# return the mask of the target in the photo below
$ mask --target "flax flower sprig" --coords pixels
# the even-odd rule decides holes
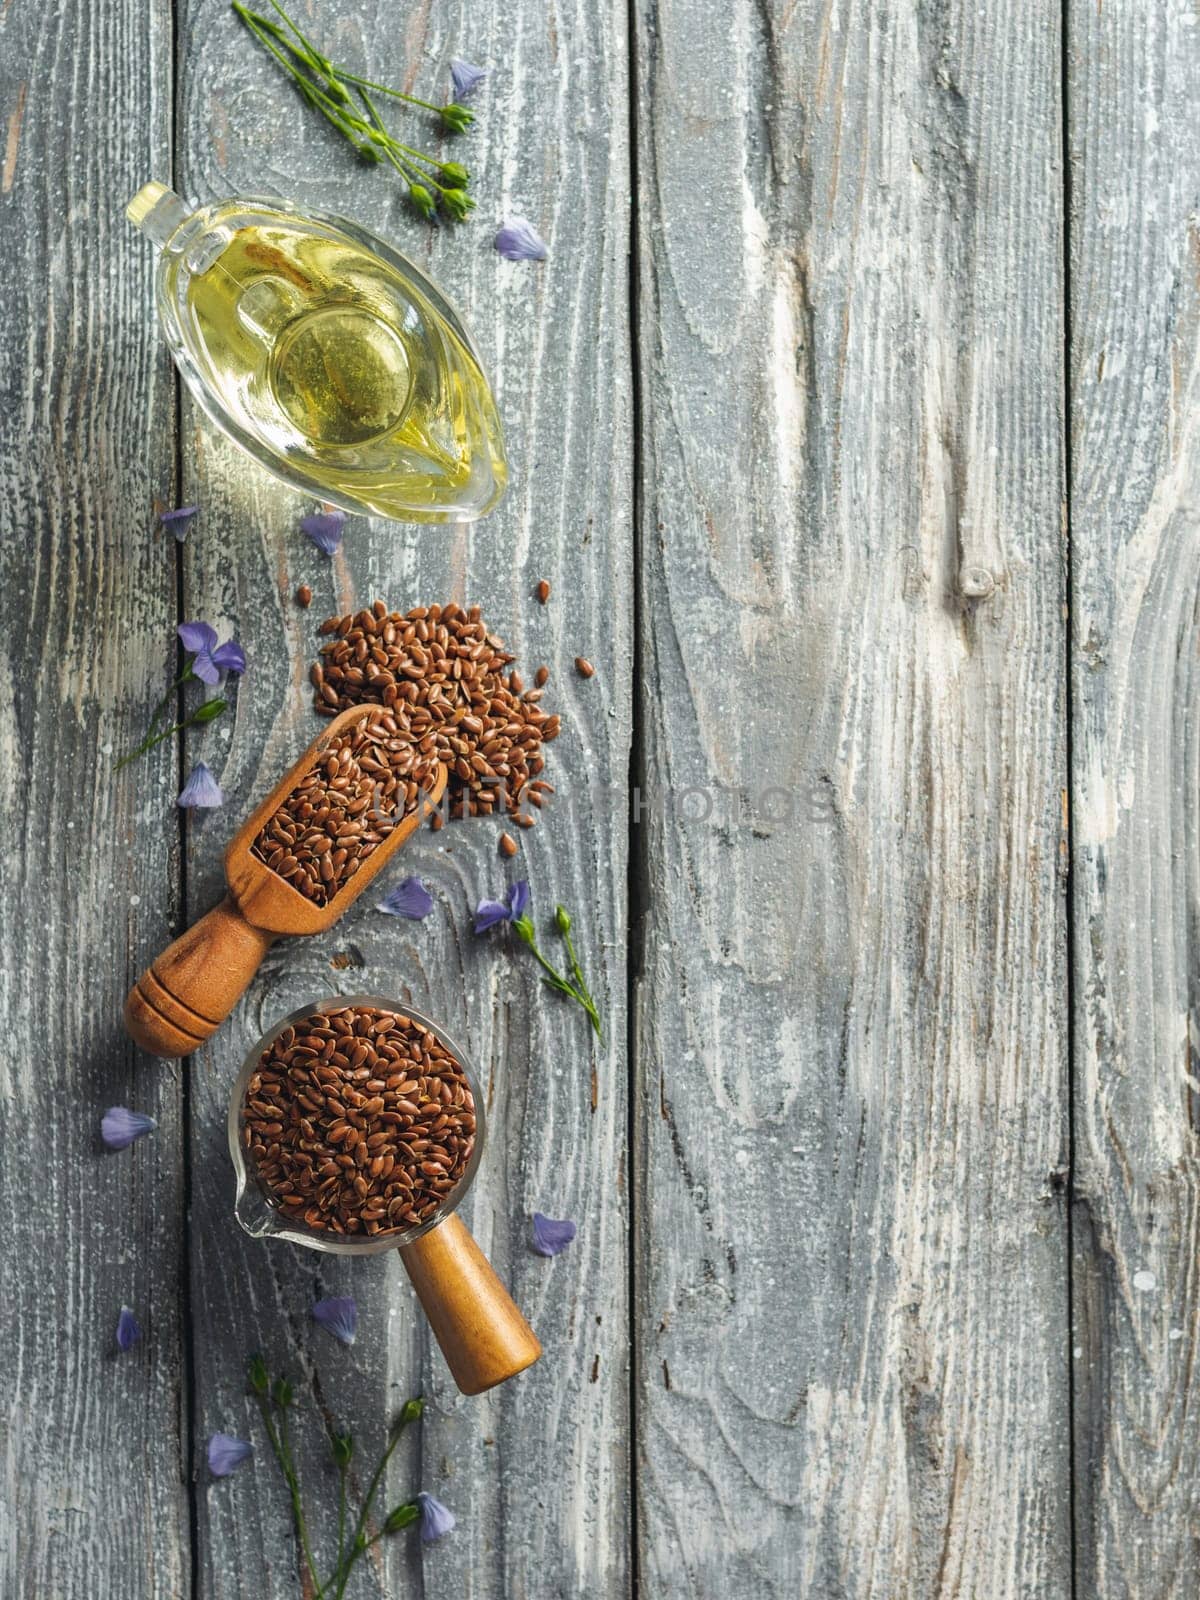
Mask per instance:
[[[115,770],[119,770],[166,739],[188,727],[202,725],[217,719],[227,708],[227,701],[219,696],[204,701],[187,716],[169,727],[160,729],[159,723],[181,687],[189,682],[199,680],[210,686],[217,684],[223,671],[237,675],[245,673],[246,658],[241,646],[233,639],[218,645],[216,631],[209,623],[199,621],[182,623],[177,630],[177,635],[187,653],[184,668],[153,711],[148,733],[141,743],[116,763]]]
[[[356,1444],[350,1432],[328,1430],[330,1453],[337,1474],[338,1532],[336,1561],[323,1581],[319,1576],[320,1565],[313,1550],[291,1434],[290,1417],[296,1403],[292,1385],[285,1377],[271,1377],[262,1355],[255,1355],[249,1363],[248,1378],[274,1458],[283,1476],[291,1503],[294,1529],[305,1574],[305,1592],[313,1600],[342,1600],[355,1565],[382,1539],[419,1523],[422,1542],[438,1539],[455,1527],[454,1515],[432,1496],[423,1492],[385,1513],[375,1532],[370,1531],[372,1509],[389,1462],[407,1426],[421,1419],[423,1400],[412,1398],[403,1406],[369,1480],[356,1513],[349,1504],[349,1472]],[[349,1328],[352,1300],[326,1300],[313,1307],[315,1318],[335,1331],[322,1309],[338,1307],[338,1318]],[[253,1448],[233,1439],[240,1448],[238,1462]]]
[[[462,221],[476,205],[468,190],[470,174],[460,162],[441,160],[395,138],[387,131],[371,95],[384,95],[434,114],[445,131],[464,132],[474,120],[474,112],[456,100],[440,106],[361,76],[331,62],[300,29],[276,0],[269,1],[280,22],[251,9],[240,0],[232,0],[232,9],[256,39],[291,78],[305,101],[328,120],[364,159],[375,164],[386,158],[405,182],[409,200],[422,215],[432,220],[438,212]],[[452,79],[468,94],[483,73],[464,62],[452,64]]]
[[[477,905],[474,928],[477,935],[505,921],[529,948],[543,970],[543,980],[549,987],[571,999],[585,1011],[598,1038],[603,1039],[601,1021],[596,1004],[589,991],[571,937],[572,920],[563,906],[556,905],[555,926],[565,940],[571,977],[559,972],[538,948],[535,928],[529,912],[531,897],[528,881],[520,880],[512,885],[503,901],[484,899]]]

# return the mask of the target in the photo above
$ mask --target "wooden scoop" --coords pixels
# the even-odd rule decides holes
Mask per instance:
[[[337,920],[418,827],[426,810],[440,801],[448,775],[440,764],[432,787],[415,809],[404,817],[344,885],[322,906],[312,902],[250,852],[259,830],[341,734],[364,718],[379,714],[381,707],[369,704],[350,708],[336,716],[239,830],[225,852],[225,872],[229,891],[224,900],[170,945],[139,978],[126,999],[124,1017],[129,1035],[146,1051],[169,1059],[189,1054],[215,1031],[242,995],[270,946],[281,936],[321,933]]]

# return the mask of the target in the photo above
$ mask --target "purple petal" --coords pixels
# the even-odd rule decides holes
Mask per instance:
[[[315,1303],[312,1309],[312,1315],[319,1324],[342,1343],[349,1346],[355,1342],[358,1316],[356,1302],[352,1297],[335,1297],[321,1300]]]
[[[199,506],[189,506],[162,512],[159,519],[161,524],[171,529],[177,541],[182,542],[186,537],[191,519],[197,514]]]
[[[421,1492],[415,1497],[421,1509],[420,1536],[422,1543],[431,1543],[443,1537],[454,1529],[456,1522],[454,1514],[441,1502],[432,1495],[425,1492]]]
[[[157,1125],[154,1119],[131,1111],[121,1106],[114,1106],[105,1111],[101,1124],[101,1137],[107,1147],[114,1150],[123,1149],[155,1129]]]
[[[222,791],[209,768],[202,760],[195,764],[178,798],[177,805],[182,808],[214,808],[222,806],[224,802]]]
[[[511,918],[514,922],[526,914],[531,900],[530,888],[527,880],[519,880],[510,887],[507,898]]]
[[[411,875],[395,886],[375,908],[381,912],[420,921],[429,915],[433,907],[433,899],[419,878]]]
[[[119,1315],[115,1335],[117,1346],[122,1352],[126,1352],[142,1338],[142,1331],[131,1308],[122,1305]]]
[[[208,1445],[207,1454],[208,1464],[213,1475],[217,1477],[227,1476],[237,1469],[253,1452],[252,1444],[225,1433],[218,1432],[211,1436]]]
[[[331,556],[341,545],[345,519],[345,515],[340,509],[329,512],[324,512],[311,514],[301,519],[300,528],[320,550]]]
[[[515,217],[508,220],[498,231],[494,240],[494,247],[505,259],[517,261],[546,259],[548,251],[544,241],[530,222],[526,218]]]
[[[246,671],[246,659],[243,649],[235,640],[231,639],[210,652],[210,660],[217,667],[240,675]]]
[[[532,1222],[533,1248],[536,1253],[546,1257],[554,1257],[575,1239],[577,1231],[576,1224],[570,1220],[553,1220],[538,1212],[534,1212]]]
[[[217,643],[217,632],[209,623],[198,621],[196,622],[186,622],[178,627],[177,634],[185,649],[190,653],[209,652]]]
[[[455,102],[461,102],[472,93],[487,74],[487,70],[457,57],[451,59],[450,66],[453,94]]]
[[[195,655],[192,664],[192,669],[196,677],[209,686],[213,686],[219,682],[220,674],[219,669],[208,650],[204,650]]]
[[[478,935],[500,922],[509,920],[510,913],[507,905],[497,901],[485,899],[479,902],[475,915],[474,930]]]

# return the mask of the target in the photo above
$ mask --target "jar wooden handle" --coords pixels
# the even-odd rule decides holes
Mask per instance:
[[[542,1355],[541,1345],[462,1221],[453,1214],[416,1241],[400,1248],[401,1258],[460,1391],[475,1395],[500,1383],[531,1366]]]
[[[124,1015],[127,1031],[141,1048],[160,1057],[174,1058],[189,1054],[215,1031],[242,995],[276,936],[247,922],[229,895],[169,946],[139,978],[126,999]]]

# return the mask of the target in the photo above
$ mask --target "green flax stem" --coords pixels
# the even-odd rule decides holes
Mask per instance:
[[[260,19],[234,0],[234,9],[257,39],[272,55],[297,85],[306,100],[337,128],[359,153],[378,159],[370,148],[363,145],[357,135],[365,133],[376,143],[375,137],[359,119],[351,117],[344,108],[344,102],[335,101],[321,86],[303,74],[293,61],[288,60],[269,34],[279,38],[279,31],[265,19]],[[286,40],[280,39],[280,43],[293,55],[311,67],[312,63],[302,56]]]
[[[334,1572],[340,1571],[344,1560],[345,1548],[345,1529],[347,1505],[347,1465],[339,1462],[339,1502],[338,1525],[338,1548],[337,1567]]]
[[[232,0],[232,9],[292,79],[308,103],[320,112],[362,156],[378,162],[380,149],[407,184],[424,183],[445,197],[449,191],[429,174],[411,165],[416,160],[440,172],[449,164],[392,138],[366,92],[371,89],[441,115],[444,108],[334,66],[315,46],[275,0],[269,1],[294,38],[268,17],[253,11],[240,0]],[[351,113],[347,84],[354,84],[370,115],[370,125]],[[468,209],[457,184],[450,208],[459,217]]]
[[[119,771],[138,757],[173,735],[193,725],[213,720],[226,709],[224,700],[206,701],[186,718],[170,727],[157,733],[150,732],[138,747],[129,752],[114,764],[114,771]],[[220,708],[205,713],[205,707],[214,706]]]
[[[581,995],[585,1003],[584,1007],[598,1036],[602,1039],[602,1035],[598,1010],[587,986],[571,937],[569,927],[563,930],[572,972]]]
[[[379,92],[430,111],[440,116],[443,108],[427,101],[361,77],[341,67],[337,72],[342,81],[353,84],[357,87]]]
[[[364,1538],[366,1524],[377,1489],[387,1465],[407,1424],[408,1418],[402,1410],[400,1419],[395,1426],[391,1438],[376,1467],[371,1479],[356,1522],[347,1558],[334,1599],[342,1600],[349,1577],[355,1563],[373,1541],[369,1541]]]
[[[155,708],[151,716],[148,731],[152,733],[160,718],[169,707],[178,689],[183,685],[197,677],[193,669],[194,657],[187,662],[183,671],[177,678]]]
[[[311,63],[327,77],[334,77],[333,64],[316,48],[279,4],[277,0],[270,0],[272,7],[291,31],[298,38]]]
[[[298,1479],[291,1461],[290,1445],[286,1445],[286,1410],[282,1411],[281,1429],[278,1435],[272,1422],[269,1409],[270,1401],[266,1396],[258,1395],[257,1399],[267,1435],[289,1490],[297,1536],[308,1572],[318,1598],[324,1593],[324,1586],[320,1584],[311,1550]]]

